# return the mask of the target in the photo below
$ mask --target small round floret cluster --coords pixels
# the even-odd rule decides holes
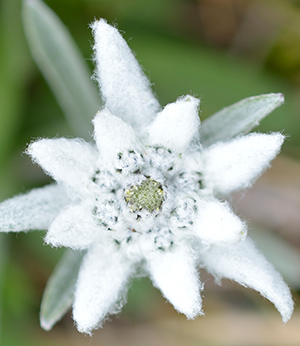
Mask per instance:
[[[202,188],[201,173],[188,174],[183,170],[182,155],[174,154],[171,150],[161,146],[147,146],[142,153],[132,150],[118,153],[115,162],[113,171],[98,169],[92,177],[92,182],[98,186],[98,194],[95,198],[95,205],[93,209],[93,214],[99,225],[112,232],[112,237],[118,244],[129,243],[143,235],[158,249],[164,249],[170,247],[173,243],[173,234],[193,224],[197,211],[197,190]]]

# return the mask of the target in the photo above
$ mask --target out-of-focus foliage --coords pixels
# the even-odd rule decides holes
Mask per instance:
[[[24,27],[28,43],[33,56],[61,107],[68,121],[69,126],[73,130],[75,134],[81,137],[90,139],[89,134],[92,130],[91,121],[101,104],[99,95],[97,93],[95,84],[91,82],[91,76],[83,58],[67,29],[60,21],[53,11],[41,1],[32,1],[25,2],[23,9],[23,17]]]
[[[41,304],[40,319],[41,326],[47,331],[51,329],[56,322],[60,320],[71,307],[73,302],[73,293],[82,259],[82,256],[80,252],[71,251],[67,251],[62,258],[49,279],[46,286]]]
[[[282,130],[288,137],[283,151],[296,159],[300,159],[300,105],[299,98],[300,76],[300,1],[272,0],[100,0],[46,0],[46,4],[54,10],[66,25],[79,47],[92,72],[91,53],[91,34],[88,25],[95,17],[105,17],[110,22],[116,22],[131,46],[137,53],[140,62],[154,85],[154,89],[163,105],[174,100],[180,95],[191,93],[201,97],[201,118],[205,117],[245,97],[272,92],[283,92],[287,102],[261,123],[262,131]],[[22,153],[26,144],[34,137],[73,135],[54,97],[30,56],[21,22],[21,0],[1,0],[0,6],[0,195],[2,199],[33,186],[45,183],[47,178]],[[71,333],[71,322],[69,316],[49,334],[40,330],[38,319],[39,304],[45,284],[62,252],[43,245],[42,232],[28,235],[5,235],[5,242],[1,246],[0,282],[1,286],[1,345],[83,345],[92,343]],[[142,280],[131,290],[128,306],[119,319],[111,325],[105,325],[102,343],[112,345],[121,341],[111,336],[121,331],[123,345],[140,345],[138,335],[150,335],[149,342],[143,341],[145,345],[175,344],[188,344],[246,345],[242,338],[244,327],[254,331],[257,325],[264,325],[267,332],[268,320],[251,319],[252,313],[258,309],[255,294],[245,297],[243,291],[235,287],[234,296],[228,290],[221,299],[232,303],[220,303],[217,290],[211,296],[205,310],[216,316],[215,300],[218,308],[244,315],[245,324],[240,325],[240,339],[234,333],[228,336],[225,344],[215,337],[209,344],[211,328],[200,328],[202,335],[193,328],[179,331],[176,313],[166,305],[160,308],[161,298],[146,280]],[[267,186],[267,204],[280,214],[281,209],[275,198],[290,206],[290,212],[300,204],[297,194],[300,184],[298,179],[285,178],[284,172],[295,171],[294,166],[285,162],[278,181],[273,178],[260,188],[262,192]],[[293,333],[294,324],[293,320],[286,326],[284,339],[278,337],[269,342],[267,336],[251,344],[289,345],[287,337],[292,336],[294,344],[300,343]],[[270,188],[274,182],[285,185],[285,192]],[[275,230],[284,235],[285,224],[278,222]],[[213,320],[219,324],[229,319],[220,317]],[[130,334],[124,332],[124,326],[136,336],[130,340]],[[171,330],[176,337],[166,337],[166,330]],[[160,323],[170,318],[174,319],[175,324]],[[299,242],[299,234],[294,233],[292,239]],[[194,325],[203,323],[200,317]],[[297,229],[297,217],[293,230]],[[262,310],[268,308],[267,303]]]

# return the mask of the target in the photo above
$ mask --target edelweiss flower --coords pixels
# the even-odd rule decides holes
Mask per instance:
[[[46,243],[56,246],[64,246],[76,250],[87,250],[80,269],[74,298],[73,315],[79,331],[88,333],[102,324],[107,315],[118,312],[124,301],[128,280],[136,275],[147,274],[175,308],[190,319],[202,314],[201,291],[203,287],[196,268],[202,267],[214,275],[216,279],[229,278],[258,291],[276,305],[285,323],[290,317],[294,306],[290,292],[280,275],[257,249],[247,234],[246,225],[231,210],[224,198],[235,190],[248,188],[268,166],[270,161],[278,154],[284,138],[280,133],[264,134],[254,133],[202,148],[199,136],[200,121],[198,115],[199,100],[190,95],[182,97],[161,110],[158,102],[152,93],[150,85],[126,43],[115,28],[100,20],[92,25],[95,42],[96,75],[106,106],[98,112],[93,121],[95,145],[79,139],[42,139],[30,144],[27,152],[57,183],[8,200],[0,205],[1,227],[2,231],[25,231],[33,229],[48,229],[45,239]]]

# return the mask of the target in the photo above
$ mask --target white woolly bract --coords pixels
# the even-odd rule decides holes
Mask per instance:
[[[96,76],[105,102],[104,108],[98,112],[94,119],[96,145],[87,143],[80,139],[42,139],[30,144],[27,153],[52,177],[67,188],[68,194],[59,185],[49,186],[9,200],[0,204],[0,226],[2,231],[24,231],[37,228],[49,229],[44,241],[54,246],[65,246],[77,250],[87,250],[79,274],[74,297],[74,308],[73,315],[79,331],[87,333],[100,326],[109,314],[118,312],[125,300],[128,280],[135,275],[136,268],[148,273],[154,284],[179,312],[183,313],[190,319],[202,314],[202,304],[200,292],[203,288],[197,273],[196,265],[204,267],[218,278],[226,277],[253,288],[272,301],[281,313],[284,321],[288,320],[292,312],[293,304],[289,290],[278,273],[255,248],[251,240],[245,240],[247,232],[245,224],[232,211],[227,202],[220,202],[215,198],[250,186],[269,164],[279,151],[284,137],[280,134],[252,134],[224,142],[219,142],[208,148],[202,149],[199,136],[200,121],[198,115],[199,100],[189,95],[180,98],[175,102],[168,105],[159,113],[160,107],[151,90],[150,85],[126,43],[115,28],[100,20],[92,24],[95,43]]]
[[[34,230],[42,230],[47,229],[59,213],[61,209],[71,202],[64,188],[59,185],[54,184],[40,188],[34,189],[25,194],[16,196],[1,203],[0,206],[0,228],[1,232],[16,232]]]
[[[247,232],[246,226],[231,210],[227,202],[220,202],[216,200],[212,201],[200,201],[197,206],[198,208],[198,213],[193,226],[193,231],[201,240],[205,244],[213,244],[224,243],[229,244],[245,239]]]
[[[83,203],[76,205],[72,205],[62,210],[56,218],[49,228],[45,238],[45,242],[53,246],[58,247],[63,246],[71,248],[75,250],[81,250],[89,248],[94,242],[104,240],[106,232],[97,224],[92,214],[92,206]]]
[[[195,265],[195,260],[191,250],[183,245],[177,246],[166,252],[150,253],[147,256],[147,263],[146,268],[154,285],[159,288],[164,296],[175,308],[178,311],[185,314],[187,318],[192,319],[203,313],[201,309],[202,307],[202,302],[200,293],[202,286]]]
[[[132,127],[123,121],[119,118],[111,114],[107,108],[97,113],[97,114],[93,121],[94,127],[94,135],[100,155],[103,160],[105,164],[109,164],[113,163],[119,153],[123,153],[129,150],[138,149],[140,146],[134,131]]]
[[[153,94],[149,82],[124,39],[120,34],[117,29],[107,24],[105,20],[101,19],[94,22],[91,26],[93,32],[95,44],[94,47],[94,58],[96,65],[96,77],[106,106],[111,112],[125,121],[134,127],[139,129],[143,127],[151,121],[159,110],[160,106]]]
[[[293,311],[294,305],[290,291],[280,275],[255,246],[252,240],[248,237],[245,241],[225,246],[212,246],[205,252],[201,253],[200,260],[205,268],[219,280],[222,278],[227,278],[235,281],[242,285],[255,289],[263,296],[271,301],[282,315],[283,322],[287,322],[290,318]]]
[[[80,332],[91,333],[92,329],[99,327],[108,314],[117,313],[125,301],[125,297],[128,280],[135,270],[135,265],[123,256],[122,252],[117,250],[114,244],[107,244],[95,243],[89,250],[83,261],[79,274],[74,298],[73,315],[75,321]]]
[[[178,99],[176,102],[167,105],[157,116],[148,129],[149,143],[153,145],[162,145],[177,152],[184,152],[188,147],[193,139],[199,139],[199,129],[200,121],[198,111],[200,100],[188,95]]]
[[[56,139],[42,139],[30,144],[27,149],[27,154],[31,156],[34,162],[38,163],[45,171],[48,174],[54,178],[55,180],[73,188],[78,192],[82,192],[87,184],[89,184],[89,180],[95,170],[99,156],[94,146],[80,139],[74,139],[58,138]]]
[[[203,151],[203,175],[208,187],[211,187],[215,193],[226,195],[236,190],[250,187],[257,178],[269,165],[271,160],[273,160],[279,152],[284,140],[284,136],[279,133],[267,134],[251,133],[249,135],[237,138],[227,142],[220,142]]]

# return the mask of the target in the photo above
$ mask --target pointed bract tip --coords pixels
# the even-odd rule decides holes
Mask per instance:
[[[284,95],[281,93],[277,93],[276,95],[278,96],[278,100],[280,104],[284,103],[285,99]]]
[[[290,293],[286,295],[286,301],[285,305],[277,306],[275,305],[281,315],[283,323],[285,324],[291,319],[294,309],[294,302],[291,293],[289,292]]]
[[[266,148],[271,149],[274,151],[273,156],[272,154],[272,159],[276,157],[280,151],[282,145],[283,145],[285,138],[285,137],[282,133],[276,132],[269,134],[265,134],[264,145]]]
[[[189,313],[183,312],[188,320],[194,320],[198,317],[200,316],[204,316],[205,315],[203,310],[201,309],[203,308],[197,308],[195,309]],[[180,310],[179,312],[181,312]]]
[[[82,327],[77,324],[76,323],[76,327],[79,332],[86,335],[91,336],[92,336],[92,329],[97,329],[97,325],[95,328],[86,328]]]
[[[105,32],[107,33],[110,31],[116,31],[118,32],[116,28],[113,26],[109,24],[108,24],[106,19],[101,18],[96,20],[90,24],[90,28],[91,28],[95,38],[98,37],[96,36]]]
[[[176,102],[180,102],[181,101],[194,103],[197,106],[195,107],[199,107],[200,103],[200,99],[197,98],[193,96],[188,94],[189,95],[185,95],[179,98],[178,98]]]
[[[271,101],[273,105],[273,109],[275,109],[280,106],[284,103],[285,99],[284,95],[281,93],[271,93],[269,94],[262,95],[260,96],[269,98],[269,101]]]
[[[52,329],[53,325],[54,324],[50,322],[45,320],[43,317],[40,317],[40,325],[42,328],[43,329],[46,331],[50,331]]]

